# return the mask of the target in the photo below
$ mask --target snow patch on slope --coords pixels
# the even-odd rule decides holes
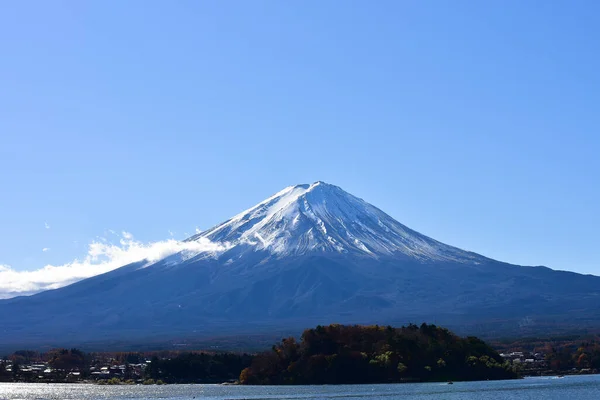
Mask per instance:
[[[310,185],[306,184],[288,187],[253,207],[237,215],[220,225],[192,237],[187,241],[193,241],[205,238],[213,242],[229,242],[232,248],[243,252],[262,250],[279,257],[304,254],[330,252],[337,253],[358,254],[371,257],[390,256],[401,254],[422,261],[443,261],[474,262],[482,257],[444,244],[443,244],[410,229],[396,221],[379,209],[333,185],[322,182],[316,182]]]

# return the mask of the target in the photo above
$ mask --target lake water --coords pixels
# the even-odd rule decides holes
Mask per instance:
[[[550,400],[600,400],[600,375],[593,376],[568,376],[563,378],[549,377],[508,381],[456,382],[452,385],[440,383],[381,385],[322,386],[262,387],[210,385],[125,386],[104,386],[81,384],[28,384],[0,383],[0,399],[190,399],[232,400],[239,399],[341,399],[346,400],[383,399],[387,400],[400,399],[423,400],[441,399],[448,400],[506,400],[510,399],[529,400],[539,399]]]

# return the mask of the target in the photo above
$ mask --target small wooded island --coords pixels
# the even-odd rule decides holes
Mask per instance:
[[[347,326],[339,325],[319,326],[304,332],[299,343],[293,338],[289,338],[274,346],[271,351],[259,354],[253,358],[250,366],[242,371],[239,380],[241,384],[271,385],[336,384],[357,384],[374,383],[509,379],[519,377],[512,365],[504,361],[496,351],[476,337],[461,338],[444,328],[426,324],[420,326],[412,325],[400,328],[373,326]]]

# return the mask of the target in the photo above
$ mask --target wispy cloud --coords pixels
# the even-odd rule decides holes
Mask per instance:
[[[130,232],[123,232],[119,244],[98,240],[89,244],[88,252],[84,257],[62,265],[47,265],[40,269],[28,271],[19,271],[7,265],[0,265],[0,298],[8,298],[20,295],[29,295],[45,290],[58,288],[86,278],[105,273],[128,264],[145,260],[149,263],[157,261],[174,254],[181,253],[189,256],[203,252],[212,252],[217,253],[227,249],[227,244],[214,243],[204,238],[198,241],[190,242],[180,242],[173,239],[145,244],[135,240]]]
[[[46,247],[42,249],[42,252],[47,252],[51,249]]]
[[[50,229],[51,228],[49,224],[48,223],[48,222],[43,223],[45,224],[45,229]]]

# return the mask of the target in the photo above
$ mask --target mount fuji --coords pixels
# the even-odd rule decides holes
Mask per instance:
[[[443,324],[465,333],[499,335],[600,327],[600,277],[553,270],[545,267],[523,267],[500,262],[441,243],[406,227],[379,209],[333,185],[317,182],[312,184],[290,186],[221,224],[189,238],[185,242],[212,242],[211,250],[182,251],[155,262],[140,261],[56,290],[0,301],[0,344],[9,345],[45,344],[52,345],[115,341],[135,343],[146,340],[192,338],[288,331],[292,333],[316,324],[343,323],[397,324],[426,321]]]

